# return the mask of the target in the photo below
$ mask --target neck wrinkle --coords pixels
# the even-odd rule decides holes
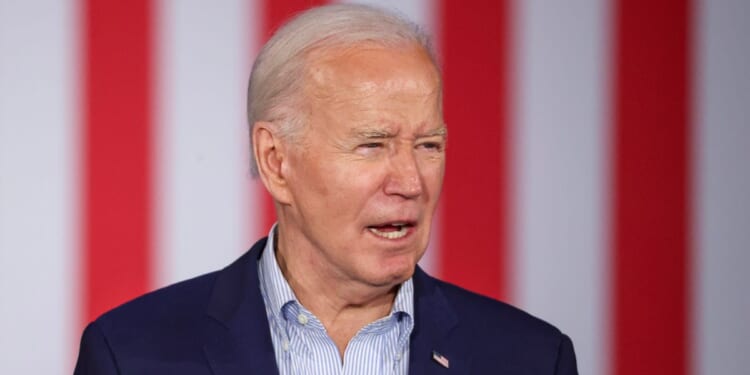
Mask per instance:
[[[357,330],[368,324],[388,315],[392,309],[400,284],[389,288],[374,288],[358,285],[353,286],[345,280],[327,280],[316,267],[304,267],[313,263],[304,253],[294,257],[288,256],[287,249],[294,245],[285,242],[277,227],[274,236],[274,254],[282,274],[300,303],[320,320],[329,332],[336,331],[336,326],[340,324],[348,326],[359,326]]]

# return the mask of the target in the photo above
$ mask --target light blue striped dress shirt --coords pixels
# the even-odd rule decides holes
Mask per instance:
[[[289,285],[283,276],[274,255],[274,227],[269,235],[267,243],[258,265],[261,290],[266,307],[277,364],[281,375],[296,374],[335,374],[378,375],[389,374],[404,375],[408,374],[409,344],[409,337],[413,328],[413,283],[411,279],[402,284],[396,296],[394,304],[389,315],[362,328],[350,341],[345,351],[343,364],[335,343],[328,335],[323,325],[312,313],[299,303]]]

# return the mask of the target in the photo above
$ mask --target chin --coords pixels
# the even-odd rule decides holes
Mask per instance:
[[[413,274],[415,270],[416,264],[414,261],[404,261],[400,262],[388,262],[391,264],[384,264],[376,270],[378,275],[372,275],[371,280],[377,280],[376,284],[383,285],[397,285],[409,279]]]

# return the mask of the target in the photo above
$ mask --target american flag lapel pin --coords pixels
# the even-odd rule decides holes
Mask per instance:
[[[449,362],[448,358],[436,351],[432,351],[432,359],[441,365],[446,368],[449,368]]]

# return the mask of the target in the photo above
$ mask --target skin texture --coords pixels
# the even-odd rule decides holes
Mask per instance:
[[[275,200],[279,223],[277,259],[284,274],[301,303],[320,319],[339,348],[342,358],[347,344],[359,329],[389,313],[399,284],[411,276],[428,243],[432,220],[442,185],[445,162],[445,130],[442,117],[439,74],[424,51],[414,46],[391,48],[364,44],[355,47],[310,54],[303,95],[307,124],[295,144],[280,136],[274,123],[259,122],[254,128],[254,146],[262,180]],[[382,238],[369,229],[374,226],[400,222],[410,223],[404,237],[396,239]]]

